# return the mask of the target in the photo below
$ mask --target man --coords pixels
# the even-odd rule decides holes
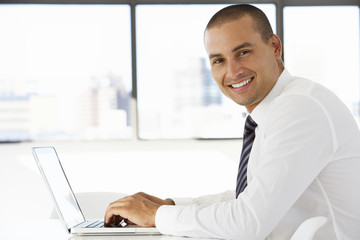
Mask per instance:
[[[289,239],[300,224],[306,219],[317,216],[325,216],[328,222],[317,232],[316,239],[360,239],[360,191],[357,185],[360,181],[360,136],[359,129],[349,111],[334,94],[320,85],[305,79],[291,76],[285,68],[281,59],[281,43],[278,36],[274,35],[264,13],[251,5],[233,5],[221,10],[212,17],[206,28],[204,37],[205,47],[210,60],[212,75],[223,93],[237,103],[246,107],[249,114],[250,124],[253,128],[251,144],[247,146],[245,137],[243,155],[247,155],[248,159],[240,162],[237,191],[229,191],[221,194],[191,199],[171,199],[164,200],[142,193],[135,194],[110,204],[105,215],[105,223],[118,222],[123,218],[131,222],[145,226],[156,226],[162,233],[183,236],[234,239]],[[341,79],[338,84],[344,84],[347,79]]]

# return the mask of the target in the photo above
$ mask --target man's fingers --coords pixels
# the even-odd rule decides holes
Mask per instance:
[[[104,219],[105,225],[108,225],[117,221],[117,217],[113,216],[121,216],[121,221],[123,217],[127,222],[131,222],[137,224],[141,226],[155,226],[155,216],[156,212],[159,207],[159,205],[146,198],[141,194],[129,196],[118,200],[110,204],[109,205],[106,211]]]
[[[124,219],[122,217],[118,215],[114,215],[112,218],[112,222],[116,225],[117,225]]]
[[[121,213],[122,212],[122,208],[124,204],[124,203],[121,198],[120,200],[110,203],[106,211],[104,221],[107,226],[111,224],[119,224],[122,219],[124,218]]]

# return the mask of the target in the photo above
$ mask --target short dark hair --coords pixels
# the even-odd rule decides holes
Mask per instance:
[[[219,26],[230,21],[236,20],[245,16],[248,15],[253,19],[254,23],[254,29],[259,32],[264,42],[268,42],[268,41],[274,34],[269,21],[267,17],[262,10],[252,5],[246,4],[237,4],[235,5],[231,5],[220,10],[210,19],[206,27],[206,31],[207,30],[214,27]]]

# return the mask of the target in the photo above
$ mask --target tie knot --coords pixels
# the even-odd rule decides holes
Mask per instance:
[[[252,119],[250,115],[248,115],[248,118],[247,116],[244,129],[244,133],[249,133],[254,131],[257,126],[257,123]]]

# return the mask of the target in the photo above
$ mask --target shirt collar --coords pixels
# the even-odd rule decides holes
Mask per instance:
[[[262,125],[261,124],[264,119],[267,112],[268,106],[276,97],[280,95],[284,88],[286,87],[290,80],[291,76],[287,69],[284,69],[276,83],[272,89],[268,94],[255,108],[250,114],[252,118],[258,125]]]

